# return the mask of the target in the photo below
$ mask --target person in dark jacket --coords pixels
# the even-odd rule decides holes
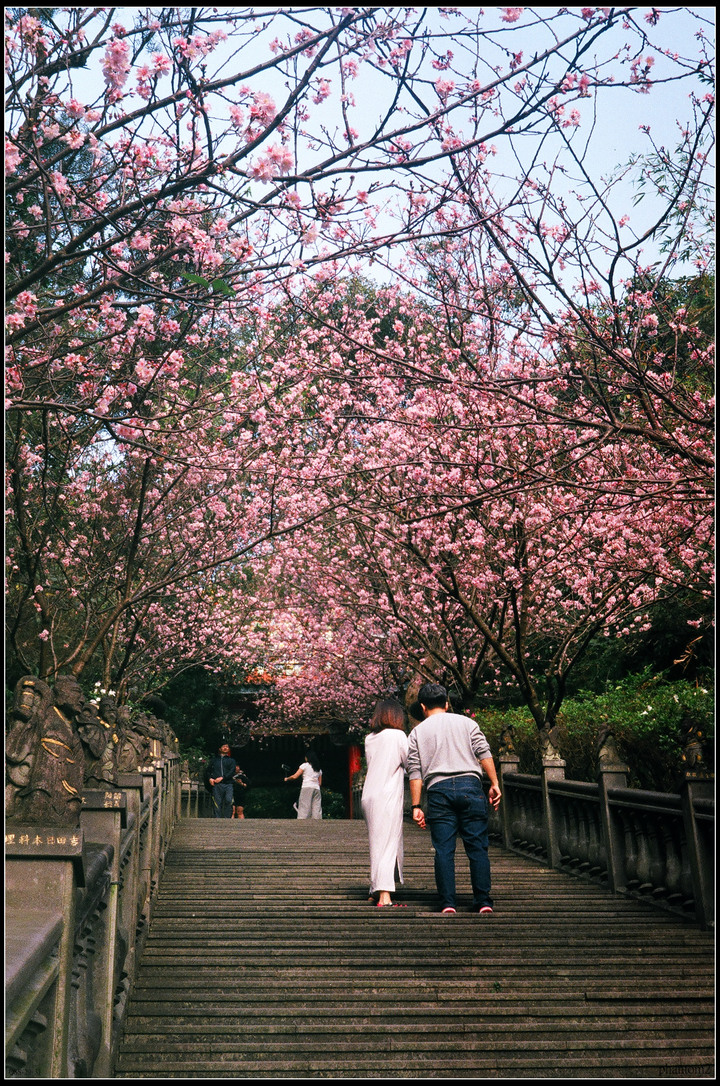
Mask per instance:
[[[230,747],[226,742],[220,746],[218,755],[211,759],[209,765],[209,782],[212,788],[214,818],[231,818],[233,811],[233,779],[238,769],[235,761],[231,756]]]

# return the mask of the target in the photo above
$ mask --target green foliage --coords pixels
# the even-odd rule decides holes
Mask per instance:
[[[244,807],[245,817],[262,819],[295,818],[296,814],[293,805],[297,800],[297,789],[285,786],[252,787],[248,790]],[[346,817],[346,802],[341,794],[322,788],[322,809],[323,819],[342,819]]]
[[[634,169],[633,183],[637,191],[632,203],[637,206],[649,192],[651,198],[659,194],[661,198],[667,198],[668,193],[674,190],[680,193],[685,190],[684,197],[670,205],[667,216],[658,233],[660,253],[676,253],[681,260],[693,260],[703,244],[714,247],[715,229],[715,208],[714,189],[710,180],[706,181],[698,171],[698,164],[707,162],[707,155],[699,156],[696,147],[691,153],[684,142],[672,150],[661,147],[648,154],[633,154],[628,162]],[[699,146],[710,149],[712,137],[712,129],[706,117],[698,128]],[[689,182],[683,181],[683,175],[687,175]]]
[[[700,684],[711,683],[714,668],[713,615],[713,602],[685,592],[671,599],[658,601],[651,610],[650,628],[646,631],[621,638],[596,637],[590,644],[586,653],[572,672],[567,685],[567,697],[577,697],[590,691],[600,693],[608,689],[610,685],[645,670],[664,673],[669,680],[685,680]],[[702,623],[697,630],[687,624],[690,618]]]
[[[711,745],[714,739],[714,690],[684,681],[668,682],[663,675],[653,675],[647,670],[616,682],[603,693],[581,693],[573,699],[566,699],[558,716],[555,745],[566,762],[565,778],[593,782],[597,779],[598,765],[597,751],[600,732],[608,727],[612,730],[618,751],[629,768],[628,786],[662,792],[676,792],[682,782],[684,769],[682,758],[687,726],[692,723],[701,730],[707,745],[706,760],[712,765]],[[527,710],[521,708],[505,711],[487,710],[474,714],[497,760],[503,729],[512,725],[515,750],[520,759],[519,772],[537,774],[541,769],[540,735]]]
[[[504,709],[488,709],[476,711],[472,714],[489,743],[496,762],[502,742],[502,733],[509,726],[512,730],[513,740],[516,754],[520,757],[519,772],[537,774],[541,770],[540,749],[540,736],[536,725],[528,710],[524,707]]]
[[[347,817],[347,805],[343,794],[324,789],[322,791],[322,806],[323,818],[332,820],[343,819]]]
[[[179,673],[172,678],[163,690],[162,696],[167,706],[165,718],[177,735],[182,759],[189,756],[186,751],[194,750],[203,751],[204,761],[213,753],[224,738],[222,716],[223,710],[221,681],[218,676],[202,667],[193,667]]]
[[[208,760],[208,752],[202,748],[196,745],[179,743],[179,754],[181,761],[181,766],[187,760],[190,777],[196,779],[202,779],[203,770]]]
[[[253,786],[247,792],[244,805],[244,812],[247,818],[262,819],[262,818],[271,819],[294,818],[295,814],[293,804],[296,800],[296,794],[295,789],[290,789],[286,786],[257,787]]]

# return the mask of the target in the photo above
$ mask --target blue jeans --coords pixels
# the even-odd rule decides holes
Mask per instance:
[[[434,861],[436,884],[443,908],[456,906],[455,855],[457,835],[462,839],[469,862],[474,909],[493,904],[490,894],[491,881],[488,848],[488,804],[480,778],[473,775],[463,775],[440,781],[427,789],[427,820],[435,853]]]
[[[213,816],[217,818],[231,818],[233,809],[233,785],[232,781],[223,781],[213,786]]]

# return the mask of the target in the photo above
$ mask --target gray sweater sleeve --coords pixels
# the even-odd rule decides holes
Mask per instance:
[[[407,771],[409,780],[418,779],[422,779],[422,774],[418,747],[417,742],[417,725],[410,733],[408,740],[408,754]]]

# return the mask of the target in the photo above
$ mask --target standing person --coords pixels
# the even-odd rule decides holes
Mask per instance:
[[[495,809],[500,805],[501,793],[489,744],[475,722],[465,716],[448,711],[448,696],[444,687],[436,683],[427,683],[419,690],[418,703],[424,719],[411,731],[409,739],[408,770],[413,819],[423,829],[427,823],[420,804],[423,783],[426,788],[427,820],[435,853],[435,877],[443,914],[456,914],[455,853],[457,834],[461,836],[468,857],[473,895],[473,911],[482,914],[492,914],[491,882],[488,849],[488,803],[482,785],[482,771],[490,779],[489,801]]]
[[[404,779],[408,758],[408,741],[404,728],[404,710],[397,700],[387,699],[379,702],[374,711],[370,724],[370,733],[365,740],[367,771],[363,787],[361,804],[368,831],[370,862],[370,895],[378,907],[396,905],[390,896],[396,890],[395,875],[402,884]]]
[[[233,779],[233,807],[232,818],[245,819],[244,811],[245,797],[249,783],[247,775],[238,767]]]
[[[321,795],[322,773],[319,760],[314,751],[308,750],[305,756],[305,760],[294,774],[284,778],[285,782],[302,777],[302,783],[297,808],[297,819],[322,819]]]
[[[215,818],[231,818],[233,809],[233,778],[237,770],[236,761],[231,757],[230,746],[224,742],[219,749],[219,753],[210,760],[208,769],[209,783],[212,789],[213,803],[213,813]]]

